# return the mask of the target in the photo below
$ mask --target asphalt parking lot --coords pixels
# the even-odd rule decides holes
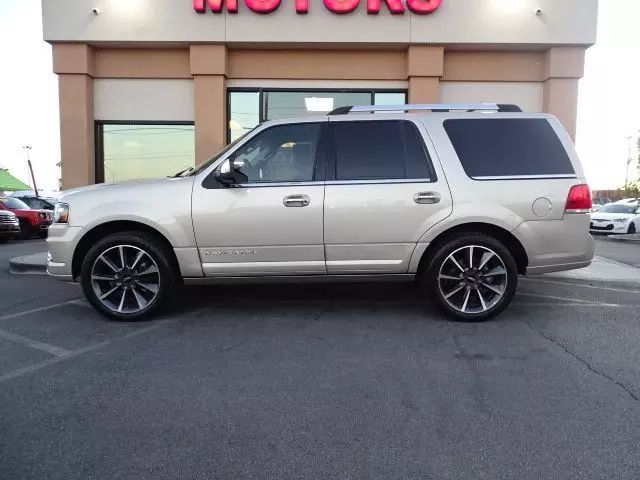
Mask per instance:
[[[9,275],[9,257],[39,251],[43,243],[0,244],[0,479],[232,478],[447,479],[638,479],[640,473],[640,284],[590,283],[552,278],[521,279],[516,301],[500,318],[485,324],[463,324],[447,321],[410,286],[401,284],[241,286],[186,289],[178,307],[155,320],[141,323],[116,323],[104,320],[81,299],[80,288],[37,275]],[[617,260],[632,264],[640,244]],[[598,240],[600,251],[610,247]]]

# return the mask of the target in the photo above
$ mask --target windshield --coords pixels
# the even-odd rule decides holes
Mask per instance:
[[[15,198],[2,198],[0,200],[7,208],[14,209],[30,209],[30,208],[27,204],[20,200]]]
[[[191,171],[189,172],[188,176],[193,176],[198,174],[207,168],[216,161],[237,144],[249,134],[258,127],[254,127],[253,129],[249,130],[228,145],[221,150],[207,161],[201,164]]]
[[[608,213],[612,213],[631,214],[635,213],[638,207],[634,205],[613,204],[609,204],[599,209],[599,212]]]

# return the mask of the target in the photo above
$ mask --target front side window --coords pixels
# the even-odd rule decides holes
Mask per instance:
[[[335,172],[336,180],[372,180],[395,179],[427,179],[431,178],[428,158],[424,144],[416,127],[411,122],[390,120],[388,121],[349,121],[333,123],[333,137],[335,148]]]
[[[276,126],[272,127],[258,134],[235,152],[232,157],[235,169],[247,176],[247,183],[307,182],[315,180],[316,166],[318,161],[321,142],[322,123],[305,123]]]
[[[150,178],[159,178],[169,176],[195,165],[195,130],[192,124],[114,124],[104,123],[99,125],[98,131],[101,148],[100,156],[103,178],[105,182],[119,182],[128,180]]]
[[[494,177],[525,176],[573,176],[575,172],[565,148],[552,127],[546,119],[515,118],[495,119],[453,119],[444,121],[444,127],[465,171],[469,177],[477,179],[490,179]]]

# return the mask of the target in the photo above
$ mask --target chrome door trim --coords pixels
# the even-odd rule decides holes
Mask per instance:
[[[324,182],[327,185],[364,185],[387,184],[401,184],[424,183],[434,183],[436,179],[424,178],[418,178],[416,179],[383,179],[361,180],[333,180]]]
[[[255,188],[278,187],[286,187],[309,186],[320,186],[326,183],[323,181],[310,181],[306,182],[284,182],[262,183],[256,183],[236,184],[229,187],[230,188]]]
[[[253,276],[222,276],[200,277],[188,277],[183,279],[185,284],[190,285],[223,284],[263,284],[286,283],[346,283],[369,282],[409,282],[415,279],[415,274],[336,274],[326,275],[310,274],[308,275],[275,275]]]
[[[477,176],[469,177],[475,180],[514,180],[537,179],[574,179],[579,178],[574,174],[562,174],[548,175],[544,174],[542,175],[525,175],[503,176]]]

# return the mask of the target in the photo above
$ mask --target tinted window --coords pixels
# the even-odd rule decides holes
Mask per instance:
[[[466,173],[473,178],[509,176],[548,175],[571,175],[575,173],[564,147],[548,121],[544,119],[461,119],[459,120],[445,120],[444,127],[456,151]]]
[[[406,178],[427,178],[431,177],[429,169],[430,162],[428,159],[426,150],[424,143],[418,130],[414,124],[410,122],[403,122],[406,140]]]
[[[297,182],[314,180],[316,160],[320,143],[322,124],[318,123],[308,123],[304,124],[295,124],[272,127],[262,132],[238,149],[233,155],[235,167],[242,173],[246,175],[249,183]]]
[[[364,121],[360,122],[337,122],[333,124],[333,133],[336,157],[336,180],[343,180],[402,179],[413,178],[420,179],[429,178],[429,166],[423,143],[416,128],[410,122],[398,121]]]

